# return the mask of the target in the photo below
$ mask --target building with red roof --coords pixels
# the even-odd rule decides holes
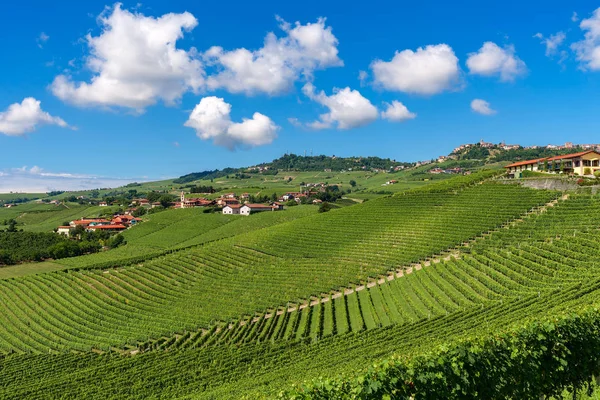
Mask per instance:
[[[127,228],[126,226],[117,224],[112,224],[108,225],[99,225],[89,226],[85,229],[88,231],[99,231],[116,232],[120,232],[126,230]]]
[[[531,160],[521,161],[510,164],[505,167],[509,173],[513,173],[525,171],[541,171],[553,173],[561,173],[574,174],[582,176],[587,175],[591,175],[600,169],[600,153],[595,150],[587,150],[587,151]]]

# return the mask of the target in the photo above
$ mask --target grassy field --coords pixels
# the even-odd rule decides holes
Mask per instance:
[[[200,213],[197,209],[168,211],[148,216],[140,226],[126,232],[128,245],[109,252],[50,263],[22,265],[29,275],[17,277],[16,267],[0,281],[0,343],[2,378],[0,397],[8,399],[39,398],[141,399],[152,398],[218,399],[237,398],[308,398],[329,389],[369,383],[368,365],[386,365],[391,357],[418,372],[442,362],[444,351],[466,341],[510,335],[511,329],[528,329],[539,320],[578,315],[600,302],[600,240],[597,234],[600,211],[600,197],[585,190],[568,194],[489,182],[479,184],[480,175],[417,184],[405,170],[406,181],[384,187],[405,187],[392,196],[359,191],[368,201],[358,205],[347,199],[344,207],[320,215],[313,206],[295,206],[285,211],[242,217]],[[425,383],[412,388],[419,398],[435,398],[436,379],[451,379],[454,369],[419,376]],[[504,371],[501,379],[480,383],[487,387],[519,387],[517,369]],[[568,390],[564,375],[571,367],[570,361],[559,370],[552,370],[552,380],[559,390]],[[382,176],[355,179],[362,188],[380,188]],[[381,368],[381,380],[398,376],[406,372]],[[118,266],[133,255],[141,259],[132,265]],[[445,393],[460,393],[459,389],[448,387]],[[469,384],[482,378],[467,376]]]

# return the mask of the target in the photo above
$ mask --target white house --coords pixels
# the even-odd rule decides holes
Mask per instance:
[[[60,234],[68,236],[71,228],[73,227],[69,226],[59,226],[57,229],[57,233]]]
[[[222,212],[223,214],[234,215],[238,215],[240,214],[240,210],[242,207],[241,205],[237,204],[232,204],[224,207],[223,206]]]
[[[276,208],[270,205],[258,204],[245,204],[240,208],[239,213],[239,214],[247,216],[253,213],[265,211],[274,211],[279,208]]]

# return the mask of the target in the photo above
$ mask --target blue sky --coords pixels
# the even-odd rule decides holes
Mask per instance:
[[[115,178],[153,179],[178,176],[192,171],[253,164],[271,160],[287,152],[338,155],[374,155],[409,161],[431,158],[451,151],[458,144],[480,140],[528,144],[599,142],[600,104],[600,3],[589,1],[500,2],[490,5],[478,1],[372,2],[362,3],[304,1],[301,5],[282,1],[224,2],[159,1],[112,3],[94,1],[8,2],[0,15],[0,46],[5,57],[0,66],[0,191],[83,187],[122,182]]]

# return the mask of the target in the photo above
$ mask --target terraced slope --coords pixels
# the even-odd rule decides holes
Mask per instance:
[[[217,344],[237,344],[300,339],[320,340],[325,337],[393,325],[405,324],[458,312],[471,307],[484,307],[516,297],[527,297],[549,290],[556,290],[597,278],[600,265],[600,243],[597,232],[600,227],[600,200],[585,196],[576,196],[567,201],[562,201],[559,207],[549,207],[529,216],[515,226],[495,231],[492,235],[469,245],[446,261],[429,266],[410,274],[396,274],[365,285],[356,286],[357,291],[351,290],[330,293],[312,301],[283,308],[267,310],[261,314],[228,323],[216,324],[212,328],[165,337],[143,343],[128,350],[164,350],[208,347]]]
[[[309,217],[239,236],[202,247],[173,254],[139,265],[119,269],[60,272],[0,281],[0,351],[18,353],[101,349],[105,351],[111,346],[120,346],[202,327],[210,327],[214,321],[227,321],[310,296],[317,295],[415,261],[439,252],[501,225],[525,212],[556,197],[555,193],[525,189],[517,186],[486,184],[433,196],[417,192],[333,211],[324,216]],[[407,313],[417,313],[418,318],[428,313],[417,302]],[[443,307],[430,307],[433,314],[446,311]],[[374,327],[378,322],[367,320],[365,324]],[[308,335],[319,335],[315,327]],[[480,207],[484,201],[490,206]]]

